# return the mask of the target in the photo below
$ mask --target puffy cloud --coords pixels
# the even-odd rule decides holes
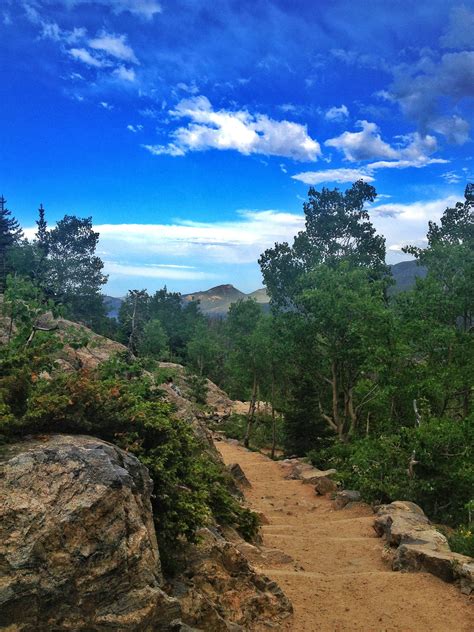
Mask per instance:
[[[372,182],[375,178],[364,170],[340,168],[338,169],[330,169],[326,170],[302,172],[292,176],[293,179],[298,180],[309,185],[316,185],[325,182],[347,183],[356,181],[361,179],[367,182]]]
[[[97,37],[89,40],[88,44],[90,48],[104,52],[108,55],[118,59],[136,64],[138,64],[138,61],[133,50],[127,42],[125,35],[118,35],[107,33],[106,31],[102,31]]]
[[[136,125],[128,124],[126,129],[133,133],[137,133],[143,130],[143,125],[138,124]]]
[[[427,224],[429,220],[438,222],[447,207],[452,207],[460,199],[454,195],[442,198],[408,203],[386,203],[374,205],[370,209],[371,219],[378,233],[387,236],[387,260],[391,263],[398,261],[403,261],[407,259],[407,255],[401,252],[402,248],[409,244],[422,246],[426,245]]]
[[[397,151],[385,142],[381,138],[378,126],[363,119],[357,123],[361,128],[361,132],[345,132],[339,136],[326,141],[325,145],[329,147],[333,147],[343,152],[346,159],[353,162],[378,158],[386,158],[390,159],[398,157]]]
[[[441,216],[446,208],[454,206],[459,199],[455,196],[449,196],[447,197],[428,201],[416,202],[407,204],[399,203],[385,203],[371,208],[371,213],[381,216],[395,217],[402,221],[416,222],[421,221],[426,225],[426,220],[438,220]]]
[[[339,107],[334,106],[327,110],[324,117],[328,120],[338,122],[346,120],[349,116],[349,111],[346,105],[343,104]]]
[[[464,6],[460,6],[452,9],[450,16],[449,25],[445,33],[440,39],[440,43],[443,47],[455,49],[473,48],[474,18],[474,13]]]
[[[376,169],[387,168],[423,167],[431,164],[449,162],[443,159],[429,157],[438,149],[436,137],[429,135],[422,135],[418,132],[398,137],[400,142],[398,146],[392,146],[382,139],[377,125],[364,120],[357,122],[363,131],[357,132],[346,132],[335,138],[325,141],[326,146],[335,147],[343,153],[346,160],[353,162],[364,161],[377,158],[381,159],[367,165],[366,169],[370,172]]]
[[[470,126],[468,122],[462,118],[456,115],[434,118],[430,124],[431,129],[445,136],[449,143],[461,145],[469,140],[469,136]]]
[[[114,70],[112,74],[118,79],[122,81],[129,82],[134,82],[136,78],[135,71],[131,68],[127,68],[123,66],[120,66]]]
[[[445,53],[439,60],[434,60],[429,54],[422,57],[417,64],[400,66],[395,71],[395,79],[389,92],[389,97],[399,103],[404,113],[411,118],[417,121],[422,128],[428,128],[445,135],[449,142],[464,143],[468,138],[469,123],[459,115],[447,117],[443,115],[443,109],[450,103],[459,106],[463,100],[474,98],[474,51],[462,51],[458,52]]]
[[[306,126],[285,120],[278,121],[261,114],[252,114],[246,110],[214,110],[209,100],[204,96],[198,96],[183,100],[169,113],[174,117],[191,119],[187,126],[180,127],[171,134],[172,140],[168,145],[146,145],[147,149],[156,155],[168,153],[173,156],[182,155],[190,151],[204,151],[209,149],[234,150],[245,155],[257,154],[281,156],[303,161],[315,161],[321,152],[319,144],[309,136]]]
[[[73,48],[68,51],[69,55],[75,59],[80,61],[90,66],[97,68],[102,68],[109,65],[105,60],[99,58],[92,55],[89,51],[84,48]]]

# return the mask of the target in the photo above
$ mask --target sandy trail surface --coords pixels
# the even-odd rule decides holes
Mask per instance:
[[[264,514],[270,523],[262,527],[264,546],[279,549],[291,557],[292,562],[282,556],[269,563],[257,562],[256,567],[278,583],[293,603],[295,616],[279,629],[304,632],[474,632],[474,611],[472,599],[460,593],[457,587],[445,583],[427,573],[394,573],[382,558],[383,542],[373,532],[373,514],[369,508],[359,507],[334,511],[330,499],[316,496],[312,485],[305,485],[295,480],[285,480],[283,467],[263,455],[226,442],[218,442],[216,446],[227,464],[239,463],[252,485],[245,493],[249,507]]]

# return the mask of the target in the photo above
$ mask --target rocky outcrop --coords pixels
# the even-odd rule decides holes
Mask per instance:
[[[474,559],[452,552],[445,536],[438,531],[430,522],[420,507],[414,503],[406,501],[396,501],[390,504],[378,507],[374,524],[374,528],[379,537],[384,537],[389,545],[395,549],[389,557],[393,570],[423,571],[428,572],[448,582],[459,581],[463,593],[470,594],[474,589]]]
[[[208,632],[238,632],[253,631],[278,627],[292,612],[291,604],[277,584],[265,576],[256,572],[236,545],[223,537],[214,529],[202,529],[199,534],[200,543],[195,547],[190,547],[186,553],[186,571],[179,580],[174,581],[172,594],[178,598],[182,607],[183,620]]]
[[[152,483],[147,470],[135,457],[106,442],[87,436],[51,435],[36,438],[4,447],[0,459],[0,628],[13,632],[47,632],[51,630],[143,632],[257,630],[269,624],[278,625],[291,611],[291,604],[276,584],[254,570],[236,546],[214,528],[200,531],[198,545],[188,545],[181,572],[175,581],[172,594],[162,575],[150,501]],[[244,545],[243,541],[235,534],[236,543]]]
[[[0,514],[1,533],[0,538],[0,624],[12,631],[33,632],[52,630],[94,631],[103,629],[130,631],[166,630],[179,615],[179,603],[164,593],[161,587],[163,582],[150,502],[152,483],[147,470],[136,458],[108,443],[90,437],[54,435],[12,445],[3,449],[1,459],[0,495],[2,499]]]

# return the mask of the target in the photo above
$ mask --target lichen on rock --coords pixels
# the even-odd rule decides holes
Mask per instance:
[[[179,617],[179,603],[165,594],[161,587],[163,581],[150,501],[152,482],[147,470],[135,457],[104,441],[84,436],[53,435],[7,446],[2,450],[0,487],[1,505],[0,565],[2,578],[0,586],[0,626],[15,626],[8,629],[36,632],[40,630],[110,630],[139,631],[167,629],[168,624]]]

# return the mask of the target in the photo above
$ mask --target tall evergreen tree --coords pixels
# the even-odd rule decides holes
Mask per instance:
[[[8,268],[8,257],[7,257],[9,249],[20,241],[23,235],[22,231],[18,222],[11,214],[11,212],[6,206],[6,200],[2,194],[0,197],[0,291],[3,291],[5,285],[6,277],[9,271]]]
[[[92,218],[82,218],[66,215],[48,234],[47,238],[48,252],[48,259],[47,282],[48,292],[55,300],[64,304],[72,317],[92,326],[94,320],[105,318],[105,310],[100,292],[101,286],[106,283],[108,277],[101,273],[104,265],[100,258],[95,255],[99,234],[93,231],[92,224]]]
[[[36,264],[35,275],[39,285],[44,290],[46,290],[49,246],[48,237],[47,222],[45,216],[45,209],[41,203],[38,210],[38,219],[36,222],[37,227],[35,245],[35,254]]]
[[[45,218],[45,209],[41,203],[38,212],[39,217],[36,222],[37,228],[36,236],[37,244],[41,251],[47,256],[49,249],[48,243],[48,239],[47,222]]]

